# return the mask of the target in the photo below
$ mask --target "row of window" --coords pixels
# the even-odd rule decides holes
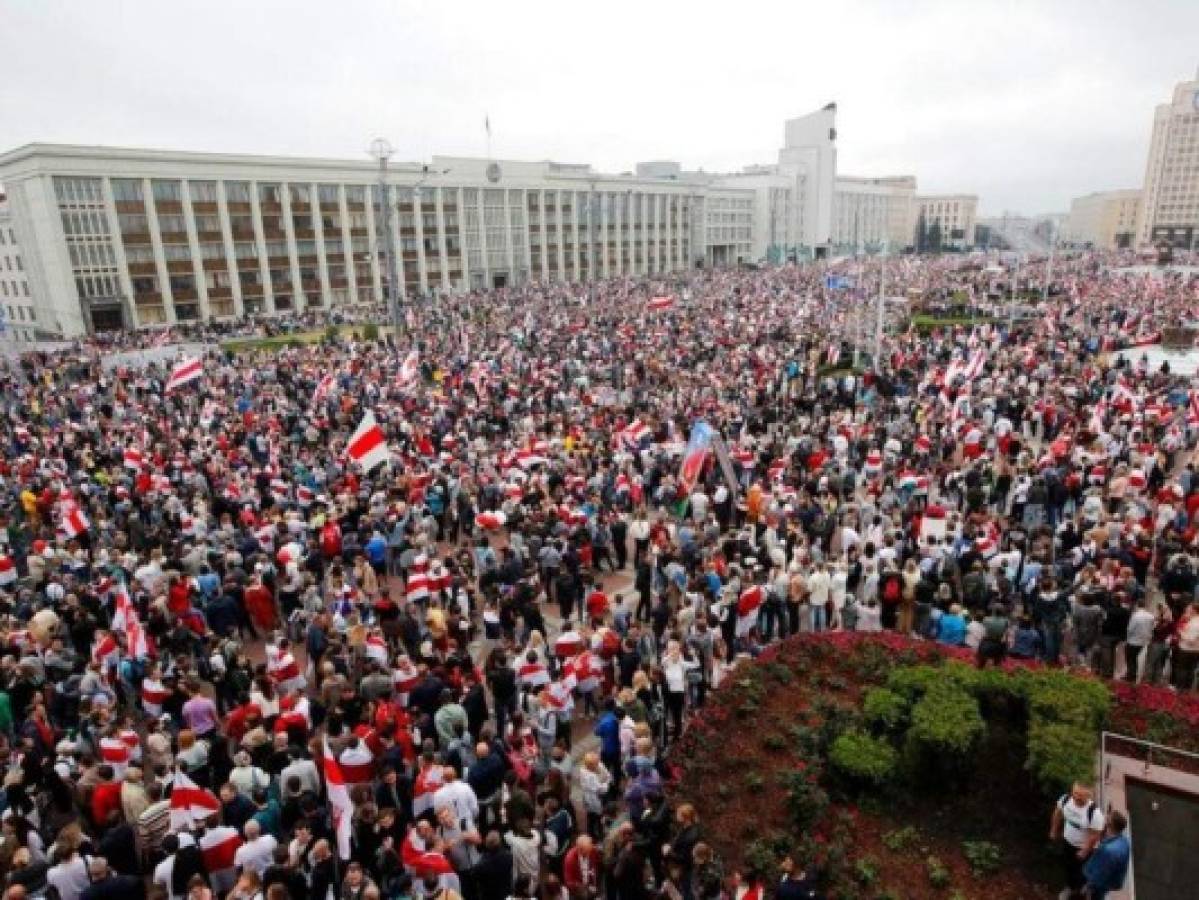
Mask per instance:
[[[16,298],[22,296],[28,298],[30,295],[28,281],[15,281],[0,280],[0,292],[5,297],[11,297]]]
[[[6,229],[0,227],[0,246],[5,246],[9,243],[15,247],[17,243],[14,230],[8,227],[7,232],[8,237],[6,241],[5,235]]]
[[[19,306],[15,307],[10,304],[7,307],[7,322],[36,322],[36,312],[34,308]]]

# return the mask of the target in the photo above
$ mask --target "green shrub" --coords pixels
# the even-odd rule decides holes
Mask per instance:
[[[999,870],[1002,864],[1002,854],[1000,848],[994,843],[987,841],[962,841],[963,853],[976,877],[981,877]]]
[[[850,730],[837,737],[830,748],[829,760],[835,769],[852,780],[878,785],[888,782],[894,777],[898,761],[898,754],[888,741],[857,730]]]
[[[806,725],[798,724],[791,727],[790,732],[795,742],[795,748],[800,755],[807,758],[817,757],[820,753],[820,733],[819,729]]]
[[[905,826],[905,827],[884,833],[881,839],[884,846],[889,850],[896,852],[904,850],[916,844],[920,839],[919,831],[913,826]]]
[[[780,752],[787,749],[787,741],[782,735],[775,733],[769,733],[762,739],[762,745],[764,749],[772,752]]]
[[[1076,781],[1089,781],[1093,775],[1098,736],[1093,730],[1087,730],[1076,725],[1057,722],[1033,721],[1029,723],[1026,767],[1049,793],[1056,793],[1067,789]]]
[[[948,887],[951,882],[950,871],[946,868],[938,857],[931,855],[926,858],[926,868],[930,885],[934,888],[941,889]]]
[[[1083,728],[1098,730],[1107,718],[1112,702],[1110,690],[1101,682],[1070,675],[1058,670],[1041,670],[1029,676],[1027,690],[1030,719],[1076,725]]]
[[[935,686],[945,686],[945,674],[941,667],[926,665],[900,667],[894,670],[887,679],[887,687],[894,692],[906,698],[910,701],[916,701]]]
[[[361,333],[363,341],[371,341],[371,342],[379,340],[380,334],[378,325],[374,323],[369,323],[362,327]]]
[[[864,717],[870,725],[893,731],[903,726],[908,717],[909,704],[903,696],[887,688],[880,687],[871,689],[864,695],[863,704]]]
[[[877,861],[872,857],[867,856],[857,860],[853,868],[854,877],[858,883],[865,887],[869,887],[877,882],[879,866]]]
[[[912,708],[912,722],[907,734],[909,739],[936,756],[947,755],[963,757],[969,754],[984,733],[986,726],[980,712],[977,700],[957,686],[942,683],[925,694]]]
[[[818,773],[814,770],[801,770],[783,774],[780,778],[786,793],[787,804],[794,826],[801,831],[806,831],[823,816],[829,805],[829,797],[819,783]]]
[[[327,341],[335,341],[339,334],[339,328],[335,325],[329,324],[324,331],[324,339]]]

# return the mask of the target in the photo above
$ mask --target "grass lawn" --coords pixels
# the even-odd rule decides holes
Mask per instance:
[[[277,349],[320,342],[326,335],[326,328],[307,331],[299,331],[267,337],[255,337],[237,338],[222,342],[220,346],[224,350],[230,352],[239,352],[262,349]],[[363,329],[368,327],[364,324],[336,326],[338,334],[343,337],[361,338]]]

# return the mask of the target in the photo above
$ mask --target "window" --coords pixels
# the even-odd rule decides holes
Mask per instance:
[[[142,264],[155,262],[152,247],[144,245],[132,245],[126,248],[126,259],[129,264]]]
[[[319,201],[323,204],[337,204],[339,199],[338,192],[338,185],[321,184],[318,188]]]
[[[309,187],[306,185],[290,184],[289,189],[290,199],[292,204],[306,204],[310,203],[310,194]]]
[[[135,295],[142,295],[157,293],[157,280],[155,276],[136,276],[131,279],[132,288]]]
[[[268,257],[286,257],[289,255],[286,241],[270,241],[265,244]]]
[[[361,185],[346,186],[345,191],[347,203],[354,204],[365,204],[365,188]]]
[[[172,292],[182,292],[195,291],[195,281],[193,276],[189,275],[171,275],[169,281]]]
[[[250,242],[239,242],[235,244],[235,256],[239,259],[251,259],[256,258],[257,254],[255,245]]]
[[[191,181],[189,185],[191,200],[196,203],[217,203],[217,196],[216,183],[209,181]]]
[[[169,243],[163,245],[163,251],[164,259],[169,262],[174,262],[189,261],[191,258],[189,246],[186,244],[177,244]]]
[[[233,203],[250,203],[250,187],[248,182],[234,181],[229,182],[225,182],[225,189],[228,202]]]
[[[200,243],[201,257],[206,260],[215,259],[223,259],[225,254],[223,243]]]
[[[280,186],[277,184],[259,184],[259,197],[260,203],[269,204],[279,204],[281,201]]]
[[[196,224],[196,231],[203,233],[219,233],[220,229],[220,221],[218,216],[212,215],[198,215],[195,220]]]
[[[145,215],[133,214],[119,214],[118,221],[122,235],[143,234],[148,232],[147,218]]]
[[[247,237],[252,237],[254,233],[252,216],[244,214],[230,216],[230,225],[234,236]]]
[[[179,215],[160,215],[158,218],[160,234],[177,234],[185,232],[185,227],[184,218]]]
[[[143,202],[142,183],[139,179],[112,179],[111,183],[115,202],[120,203]]]
[[[180,182],[176,181],[160,180],[154,180],[152,183],[152,189],[155,200],[161,202],[177,202],[181,201],[181,189]]]

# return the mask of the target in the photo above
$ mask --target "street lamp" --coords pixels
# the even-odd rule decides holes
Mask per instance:
[[[387,173],[388,161],[394,151],[389,142],[383,138],[377,138],[370,145],[369,154],[379,162],[378,189],[380,206],[382,214],[383,241],[387,267],[387,298],[391,313],[395,340],[398,346],[401,333],[402,319],[400,310],[398,269],[393,246],[392,217],[394,212],[387,194]]]

